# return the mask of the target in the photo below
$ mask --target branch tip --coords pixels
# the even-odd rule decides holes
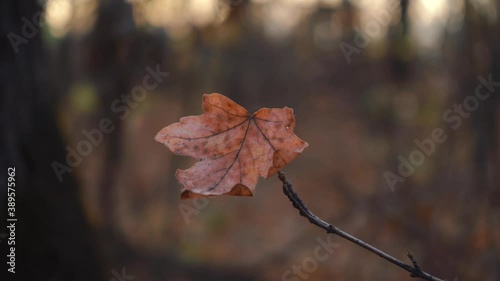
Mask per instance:
[[[407,248],[407,255],[410,260],[412,263],[414,267],[417,272],[422,272],[416,260],[413,256],[411,252]]]
[[[278,173],[278,178],[281,180],[283,184],[287,183],[286,178],[284,173],[279,170]]]
[[[292,185],[287,181],[284,172],[278,171],[278,177],[283,184],[282,188],[284,193],[292,203],[293,207],[297,209],[300,215],[305,217],[311,223],[323,229],[328,233],[331,233],[339,236],[373,253],[410,273],[411,277],[419,278],[430,281],[444,281],[421,270],[417,262],[409,250],[407,250],[408,254],[407,254],[413,265],[413,267],[395,258],[375,247],[351,235],[337,227],[331,224],[326,222],[311,212],[308,208],[302,201],[293,189]]]

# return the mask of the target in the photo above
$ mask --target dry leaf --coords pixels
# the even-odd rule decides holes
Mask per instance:
[[[194,157],[201,160],[187,170],[177,170],[176,175],[178,180],[183,186],[181,199],[227,194],[226,195],[252,196],[259,176],[268,178],[294,159],[308,144],[297,137],[293,132],[295,125],[295,119],[291,108],[276,109],[263,108],[251,115],[242,107],[223,95],[215,93],[208,95],[204,95],[202,104],[204,115],[184,117],[179,122],[163,128],[156,136],[155,140],[164,144],[175,154]]]

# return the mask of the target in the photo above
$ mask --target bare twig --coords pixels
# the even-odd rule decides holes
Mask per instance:
[[[410,251],[408,249],[407,251],[407,255],[408,257],[411,261],[414,267],[417,271],[421,271],[421,270],[417,262]]]
[[[327,233],[332,233],[350,241],[355,244],[368,250],[386,260],[409,272],[411,277],[419,278],[430,281],[444,281],[421,270],[416,261],[408,250],[408,258],[413,262],[413,267],[395,258],[373,246],[343,231],[337,227],[330,224],[324,221],[311,212],[294,191],[291,184],[286,179],[285,174],[278,170],[278,176],[283,184],[283,191],[292,203],[295,208],[299,210],[300,215],[308,219],[310,223],[315,225],[327,231]]]

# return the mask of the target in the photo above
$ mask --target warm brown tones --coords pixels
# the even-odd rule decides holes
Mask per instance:
[[[201,160],[188,170],[177,170],[176,176],[183,187],[181,199],[204,196],[223,195],[252,196],[259,176],[268,178],[293,160],[308,144],[294,134],[295,122],[292,109],[286,107],[282,109],[272,108],[263,108],[251,115],[242,107],[228,98],[220,94],[216,94],[204,95],[202,105],[204,114],[197,116],[182,117],[180,121],[164,128],[156,135],[155,140],[164,143],[174,154],[190,156]]]

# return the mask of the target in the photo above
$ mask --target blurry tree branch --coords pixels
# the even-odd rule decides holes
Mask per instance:
[[[278,171],[278,176],[283,184],[283,191],[292,203],[295,208],[299,210],[300,215],[303,216],[309,220],[309,222],[327,231],[327,233],[332,233],[350,241],[355,244],[366,249],[367,250],[396,265],[409,272],[411,277],[419,278],[431,281],[444,281],[421,270],[417,262],[410,252],[408,250],[408,258],[412,261],[413,267],[395,258],[373,246],[347,233],[335,226],[326,222],[311,212],[298,196],[296,192],[293,189],[291,184],[287,181],[284,172]]]

